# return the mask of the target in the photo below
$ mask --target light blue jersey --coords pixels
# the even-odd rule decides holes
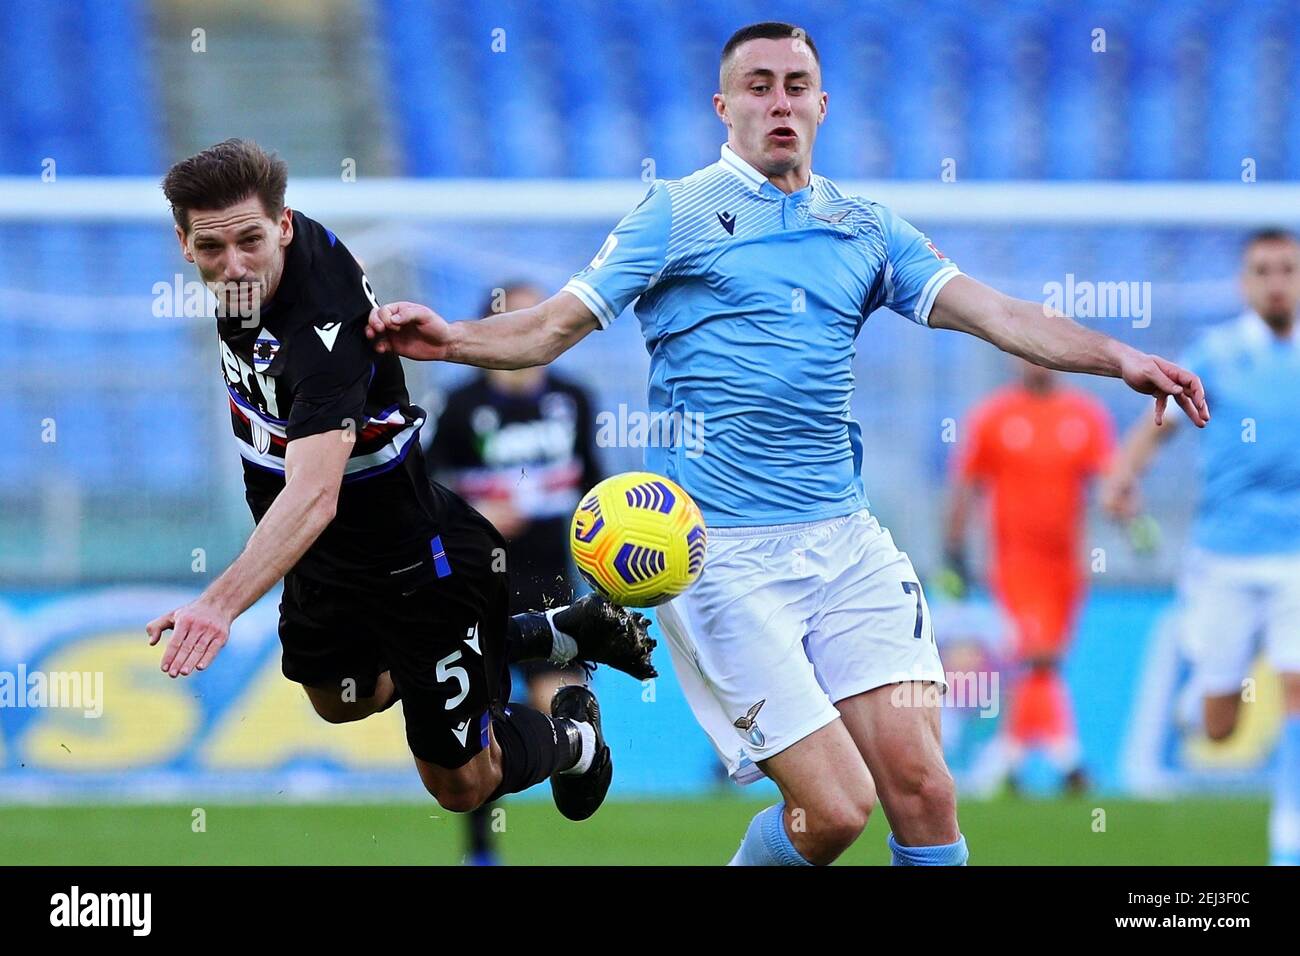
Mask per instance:
[[[1188,351],[1181,363],[1202,377],[1213,418],[1198,436],[1202,491],[1193,530],[1193,543],[1215,553],[1254,555],[1300,552],[1300,420],[1294,395],[1300,376],[1300,346],[1294,333],[1290,339],[1279,339],[1259,316],[1252,312],[1208,330]]]
[[[633,301],[650,356],[649,408],[666,422],[694,422],[693,439],[647,449],[646,468],[676,480],[692,494],[712,527],[740,527],[809,521],[846,515],[868,505],[860,475],[863,455],[860,427],[851,417],[853,343],[868,314],[883,305],[924,326],[941,287],[959,271],[921,233],[880,204],[842,194],[832,181],[814,174],[808,187],[787,196],[724,144],[721,160],[681,180],[656,181],[642,202],[620,222],[590,264],[563,287],[586,304],[605,328]]]

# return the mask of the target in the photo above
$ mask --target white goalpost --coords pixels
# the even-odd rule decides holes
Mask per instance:
[[[905,218],[927,223],[1015,223],[1246,226],[1289,215],[1300,218],[1300,184],[1256,182],[938,182],[854,180],[838,183],[846,194],[860,195],[889,206]],[[637,180],[493,180],[361,179],[351,183],[329,178],[291,179],[287,196],[288,205],[311,209],[317,218],[341,222],[363,220],[481,223],[570,221],[614,223],[640,200],[650,183]],[[139,221],[166,220],[167,212],[157,180],[143,177],[62,177],[46,183],[38,177],[0,176],[0,222]]]

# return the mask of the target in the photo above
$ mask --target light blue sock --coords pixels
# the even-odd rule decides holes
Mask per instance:
[[[1284,721],[1280,737],[1273,800],[1270,816],[1270,865],[1300,865],[1300,714],[1288,714]]]
[[[891,832],[888,838],[888,845],[892,854],[892,866],[963,866],[967,864],[968,850],[964,836],[959,834],[958,840],[952,844],[916,847],[906,847],[899,844]]]
[[[760,811],[752,820],[738,850],[728,865],[737,866],[811,866],[799,853],[790,840],[783,821],[785,804],[783,802]]]

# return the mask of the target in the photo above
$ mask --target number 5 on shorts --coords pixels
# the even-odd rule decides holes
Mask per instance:
[[[436,678],[439,683],[444,683],[454,678],[460,685],[459,693],[445,703],[445,710],[452,710],[468,696],[469,690],[469,677],[465,668],[458,666],[450,666],[461,658],[461,651],[457,650],[436,663]]]
[[[916,601],[916,615],[914,629],[914,638],[920,640],[922,635],[922,601],[920,585],[916,582],[901,582],[902,589],[907,593],[914,594]]]

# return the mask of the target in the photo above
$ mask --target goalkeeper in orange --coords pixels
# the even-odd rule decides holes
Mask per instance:
[[[971,412],[956,456],[945,544],[947,576],[956,590],[963,590],[967,579],[965,548],[966,526],[981,491],[989,495],[991,543],[988,584],[1013,626],[1012,644],[1016,671],[1011,680],[1005,730],[1001,740],[1002,771],[1016,785],[1016,772],[1029,750],[1042,747],[1064,778],[1067,789],[1078,793],[1088,788],[1069,692],[1060,672],[1076,614],[1085,590],[1080,550],[1088,484],[1106,469],[1113,449],[1113,424],[1104,407],[1087,393],[1059,385],[1054,372],[1020,360],[1021,381],[992,393]]]

